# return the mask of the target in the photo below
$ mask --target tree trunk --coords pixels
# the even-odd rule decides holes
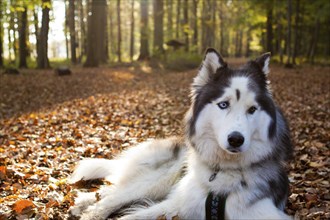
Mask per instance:
[[[28,54],[27,41],[27,7],[25,6],[23,11],[20,14],[20,20],[19,39],[19,68],[27,68],[27,58]]]
[[[204,51],[209,47],[213,47],[213,43],[214,41],[213,37],[214,37],[213,33],[212,20],[212,9],[211,0],[206,0],[204,1],[203,1],[202,20],[202,51]]]
[[[38,36],[37,55],[37,67],[43,69],[48,68],[50,67],[48,57],[48,41],[49,23],[50,19],[49,18],[49,13],[50,9],[49,6],[52,2],[49,0],[42,0],[42,15],[41,28]]]
[[[82,2],[84,2],[81,0],[77,2],[79,3],[79,9],[80,27],[80,44],[79,42],[80,50],[79,61],[80,63],[83,57],[86,53],[86,31],[84,19],[85,18],[84,7]]]
[[[176,32],[175,36],[177,40],[180,38],[180,22],[181,24],[180,20],[181,4],[181,0],[177,0],[177,5],[176,12],[177,10],[176,17]]]
[[[266,46],[267,51],[273,53],[272,40],[273,42],[273,27],[272,29],[273,21],[273,6],[272,1],[269,1],[267,7],[267,20],[266,24],[267,28],[266,27],[267,33],[267,39]]]
[[[194,32],[192,42],[193,48],[194,46],[194,51],[197,52],[198,52],[198,25],[197,20],[198,22],[197,12],[198,0],[193,0],[193,6],[192,10],[193,9],[192,13],[193,19],[193,28]]]
[[[114,28],[115,28],[113,16],[109,16],[109,28],[110,26],[109,35],[109,42],[110,42],[108,46],[109,46],[110,61],[112,59],[112,55],[116,53],[116,50],[115,43],[113,43],[115,38],[114,37]],[[108,10],[110,15],[113,14],[114,14],[114,10],[112,6],[113,5],[111,1],[109,2],[109,6]]]
[[[69,0],[69,14],[68,18],[69,18],[68,24],[69,24],[70,35],[70,39],[71,57],[71,61],[74,65],[75,64],[77,63],[76,52],[76,41],[75,24],[75,1],[73,0]]]
[[[299,38],[300,20],[300,0],[296,0],[295,20],[295,24],[294,41],[294,46],[293,51],[292,62],[295,66],[296,64],[296,58],[298,54],[298,42]]]
[[[164,53],[163,42],[163,17],[164,13],[163,6],[163,0],[153,0],[153,5],[154,25],[154,44],[153,55],[157,57],[159,55]]]
[[[288,25],[287,36],[286,48],[287,52],[287,60],[286,64],[289,68],[292,65],[291,60],[291,56],[292,52],[291,47],[291,25],[292,9],[292,0],[287,0],[288,7],[287,16]]]
[[[320,26],[320,19],[318,18],[316,18],[316,22],[314,27],[314,31],[312,37],[310,50],[308,58],[310,63],[313,64],[315,63],[315,56],[317,49],[318,38]]]
[[[67,0],[64,0],[65,6],[65,18],[64,31],[66,51],[66,58],[68,61],[70,57],[69,52],[70,54],[69,49],[69,42],[68,35],[69,19],[69,10],[67,4]]]
[[[250,57],[251,54],[250,43],[252,40],[251,34],[251,30],[249,27],[249,30],[247,32],[247,38],[246,42],[247,40],[246,44],[245,57]]]
[[[14,59],[17,59],[18,57],[17,39],[16,33],[17,29],[16,26],[17,20],[16,11],[11,11],[10,14],[9,31],[9,34],[11,29],[12,31],[12,40],[11,38],[13,53],[14,51]],[[14,4],[13,0],[11,0],[11,4]]]
[[[225,47],[224,30],[224,24],[225,20],[223,14],[224,9],[223,8],[223,4],[224,4],[222,0],[220,3],[219,15],[220,23],[220,50],[222,54],[222,55],[226,56],[227,54],[227,52],[225,51]],[[249,40],[248,43],[249,45]]]
[[[122,42],[121,35],[121,24],[120,7],[120,0],[117,0],[117,22],[118,34],[117,32],[118,36],[118,43],[117,52],[118,58],[118,62],[119,62],[123,61],[121,59],[121,40]]]
[[[4,66],[4,60],[3,55],[4,51],[3,48],[4,36],[3,19],[3,12],[4,14],[3,10],[0,10],[0,68],[3,68]],[[3,3],[3,0],[0,0],[0,5],[4,4]]]
[[[10,28],[7,29],[8,43],[8,54],[9,62],[11,62],[12,58],[12,51],[13,43],[11,37]]]
[[[166,40],[171,40],[173,37],[173,0],[167,0],[167,27],[168,39]]]
[[[149,59],[149,51],[148,32],[148,0],[141,0],[140,4],[141,8],[141,12],[140,29],[141,36],[140,43],[141,44],[140,49],[140,54],[138,60],[144,60]]]
[[[190,30],[188,18],[188,0],[184,0],[183,7],[184,24],[184,28],[185,44],[185,51],[188,52],[189,50],[189,32]]]
[[[135,0],[131,0],[131,23],[130,40],[130,60],[133,61],[134,51],[134,40],[135,42],[134,35],[134,30],[135,26],[134,17],[134,4]]]
[[[93,0],[89,3],[91,3],[91,14],[88,18],[88,22],[87,45],[87,58],[84,66],[89,67],[96,67],[101,63],[99,62],[104,62],[105,39],[105,32],[106,6],[107,8],[106,0]]]

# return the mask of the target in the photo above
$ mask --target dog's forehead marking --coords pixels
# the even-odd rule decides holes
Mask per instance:
[[[248,88],[249,80],[247,77],[239,76],[241,77],[233,77],[231,80],[230,86],[228,88],[229,91],[235,91],[235,94],[238,102],[241,97],[241,95],[247,94],[249,90]]]
[[[238,102],[240,98],[240,90],[238,89],[236,89],[236,96]]]
[[[230,85],[226,88],[224,89],[224,93],[222,96],[215,100],[215,102],[218,102],[224,99],[229,99],[234,100],[237,102],[251,103],[252,103],[255,97],[255,94],[253,90],[251,90],[249,86],[250,84],[249,78],[244,76],[236,76],[230,79]]]

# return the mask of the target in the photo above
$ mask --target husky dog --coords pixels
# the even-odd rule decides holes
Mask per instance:
[[[78,181],[105,177],[114,184],[104,187],[96,193],[81,193],[75,201],[76,205],[71,208],[70,213],[83,219],[106,219],[112,214],[129,207],[121,215],[120,219],[156,219],[160,217],[170,219],[176,216],[180,219],[292,219],[283,212],[289,192],[288,179],[285,169],[285,163],[291,158],[292,148],[288,127],[283,115],[273,102],[267,79],[269,68],[270,53],[265,54],[237,69],[230,69],[215,49],[209,48],[206,54],[198,73],[193,81],[191,91],[191,106],[185,117],[185,128],[186,134],[184,139],[176,138],[147,142],[131,148],[113,160],[97,159],[88,159],[81,161],[70,179],[71,184]],[[143,200],[145,205],[136,205]]]

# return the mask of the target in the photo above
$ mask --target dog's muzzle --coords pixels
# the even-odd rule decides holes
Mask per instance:
[[[241,151],[240,148],[243,144],[244,142],[244,138],[242,134],[236,131],[234,131],[228,135],[227,140],[230,146],[228,149],[230,151],[234,153],[240,152]]]

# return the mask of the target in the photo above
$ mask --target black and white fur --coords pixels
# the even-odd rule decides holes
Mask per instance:
[[[270,55],[267,53],[237,69],[230,69],[217,51],[213,49],[208,49],[199,71],[192,84],[191,98],[192,104],[186,115],[185,122],[186,133],[185,140],[176,138],[147,142],[131,148],[113,160],[97,159],[89,159],[81,161],[70,179],[72,183],[77,181],[105,177],[112,182],[113,186],[106,186],[98,192],[98,196],[93,193],[80,194],[76,200],[76,204],[70,211],[72,215],[79,216],[83,219],[105,219],[111,214],[126,206],[142,200],[147,202],[148,206],[134,206],[119,219],[155,219],[163,214],[168,220],[177,215],[180,219],[205,219],[205,201],[209,193],[228,195],[225,208],[225,219],[292,219],[283,212],[289,189],[287,175],[285,171],[285,164],[292,154],[292,147],[286,122],[282,114],[273,102],[267,79]],[[99,201],[95,200],[100,197]]]

